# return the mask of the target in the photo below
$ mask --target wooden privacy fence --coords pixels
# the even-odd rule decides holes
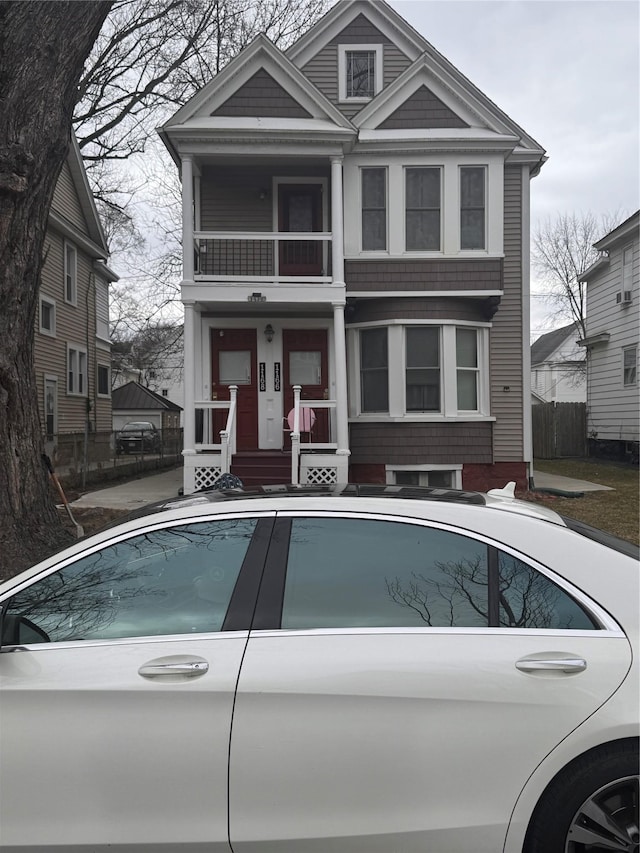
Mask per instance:
[[[586,403],[552,403],[532,405],[532,425],[534,458],[547,459],[566,457],[582,457],[587,455],[586,417]]]

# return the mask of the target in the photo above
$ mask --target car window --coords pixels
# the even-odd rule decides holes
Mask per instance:
[[[383,626],[487,626],[487,545],[464,536],[432,528],[398,522],[340,518],[293,518],[281,624],[283,628],[302,628]]]
[[[593,629],[597,627],[582,607],[566,592],[535,568],[508,554],[471,537],[426,526],[394,521],[378,521],[354,518],[293,518],[286,572],[281,627],[288,629],[347,627],[491,627],[557,629]],[[496,568],[492,575],[489,564]]]
[[[543,575],[517,558],[503,552],[499,552],[499,614],[500,626],[505,627],[558,629],[592,629],[596,627],[582,607],[564,591]]]
[[[51,574],[18,593],[9,601],[4,618],[5,626],[19,625],[19,632],[13,642],[27,643],[108,639],[155,635],[213,632],[221,629],[235,584],[256,524],[252,518],[199,523],[156,530],[110,545]]]

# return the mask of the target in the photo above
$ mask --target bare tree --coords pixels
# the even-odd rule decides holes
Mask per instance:
[[[533,240],[532,262],[546,288],[546,300],[556,308],[559,316],[575,323],[581,336],[586,338],[586,284],[580,280],[583,272],[597,260],[599,253],[592,246],[625,218],[618,212],[597,216],[590,212],[584,214],[570,213],[559,214],[553,219],[548,219],[536,229]]]
[[[110,8],[111,2],[70,2],[0,2],[0,101],[2,108],[0,127],[0,413],[0,576],[8,576],[52,550],[68,538],[51,499],[47,477],[41,462],[42,444],[33,361],[34,330],[48,214],[56,182],[69,148],[72,115],[78,93],[77,87],[85,61]]]

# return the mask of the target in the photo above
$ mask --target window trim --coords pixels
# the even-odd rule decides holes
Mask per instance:
[[[64,263],[64,301],[70,305],[77,306],[78,294],[77,282],[78,278],[77,272],[78,266],[78,254],[76,246],[69,241],[64,240],[64,253],[63,257]],[[72,270],[69,270],[69,257],[73,258]]]
[[[383,44],[362,44],[355,43],[351,44],[338,44],[338,103],[353,104],[364,104],[368,103],[379,94],[383,87]],[[347,54],[354,52],[366,52],[375,54],[374,85],[374,92],[372,97],[347,97]]]
[[[88,352],[86,347],[77,344],[67,343],[66,374],[66,393],[69,396],[84,397],[89,397],[89,371]],[[77,354],[77,359],[73,373],[75,380],[72,384],[70,381],[70,377],[72,365],[72,353]],[[85,359],[84,364],[85,368],[84,375],[80,369],[80,355],[84,355]],[[79,383],[78,380],[82,374],[84,377],[84,383],[85,387],[81,390],[78,390]]]
[[[458,230],[459,248],[461,253],[470,252],[487,252],[488,240],[488,170],[486,164],[466,164],[459,164],[458,171]],[[483,243],[482,247],[467,247],[463,246],[463,238],[462,215],[463,211],[462,198],[462,172],[466,169],[481,169],[483,173],[483,204],[482,208],[483,216]],[[479,210],[474,206],[469,206],[464,210]]]
[[[635,388],[637,384],[637,369],[638,349],[637,344],[622,347],[622,372],[623,388]],[[629,351],[634,353],[633,364],[628,366],[625,365],[626,355]],[[632,381],[627,381],[627,371],[633,371],[633,377]]]
[[[56,300],[45,294],[41,294],[39,301],[39,332],[44,335],[51,337],[56,337],[56,323],[57,317]],[[46,304],[50,307],[52,322],[50,329],[43,325],[43,305]]]

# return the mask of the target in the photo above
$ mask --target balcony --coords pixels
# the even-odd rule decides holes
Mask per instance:
[[[195,281],[244,281],[270,283],[303,279],[312,283],[330,283],[332,275],[331,252],[332,233],[326,232],[194,232],[195,256]]]

